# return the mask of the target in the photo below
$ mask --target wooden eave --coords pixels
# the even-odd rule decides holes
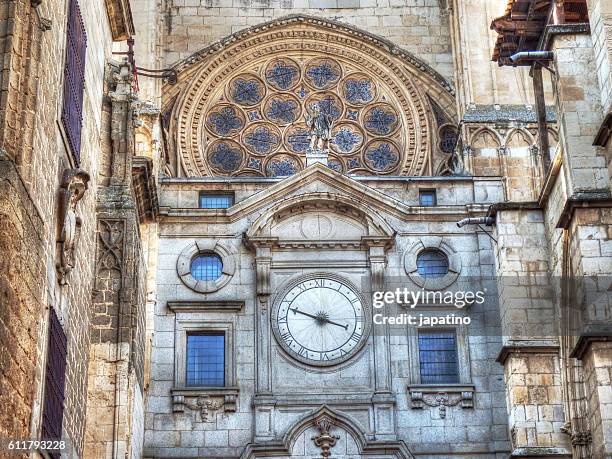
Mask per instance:
[[[124,41],[134,36],[135,34],[135,27],[133,21],[129,0],[105,0],[106,8],[111,30],[113,41]]]
[[[588,22],[588,12],[585,0],[508,0],[504,15],[493,20],[491,24],[491,29],[496,31],[498,35],[492,57],[492,61],[497,61],[499,65],[515,65],[509,59],[513,54],[523,51],[534,51],[538,50],[541,38],[548,25]],[[522,65],[531,65],[530,61]]]

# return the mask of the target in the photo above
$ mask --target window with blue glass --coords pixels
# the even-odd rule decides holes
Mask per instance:
[[[225,334],[221,332],[193,334],[187,335],[187,354],[186,377],[186,386],[192,386],[221,387],[225,386]]]
[[[202,253],[193,257],[191,264],[191,274],[193,278],[199,281],[211,281],[220,278],[222,274],[223,265],[221,257],[214,253]]]
[[[435,190],[419,190],[419,202],[420,206],[432,207],[437,205],[437,199]]]
[[[223,209],[231,207],[234,203],[234,195],[229,193],[206,193],[202,192],[204,193],[200,193],[199,200],[199,207],[207,209]]]
[[[442,252],[438,250],[426,250],[417,255],[417,270],[420,275],[425,278],[436,278],[445,276],[448,272],[449,266],[449,262],[447,256]]]
[[[459,377],[457,351],[457,342],[455,330],[429,330],[427,331],[419,331],[418,341],[419,347],[419,357],[421,384],[452,384],[459,383]]]

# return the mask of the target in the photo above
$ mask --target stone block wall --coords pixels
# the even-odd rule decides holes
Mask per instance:
[[[164,39],[165,65],[169,66],[218,40],[246,28],[291,14],[305,14],[338,20],[383,37],[421,58],[446,78],[452,80],[453,72],[448,15],[437,0],[424,0],[417,2],[406,0],[172,0],[167,2],[163,14],[166,20]]]
[[[594,48],[595,58],[595,62],[601,93],[601,104],[605,113],[612,111],[612,5],[609,1],[603,0],[588,0],[589,14],[589,18],[591,26],[591,32]]]
[[[58,239],[63,221],[59,216],[61,178],[65,170],[76,166],[64,142],[64,134],[58,121],[61,115],[66,39],[67,1],[39,2],[19,0],[3,3],[0,9],[3,49],[7,50],[0,71],[0,147],[16,168],[3,168],[0,179],[18,191],[3,193],[1,198],[11,199],[10,219],[3,220],[9,251],[2,251],[0,258],[14,261],[24,257],[16,266],[0,270],[3,276],[11,275],[12,295],[7,311],[15,308],[12,321],[0,326],[3,336],[19,333],[13,337],[24,348],[23,372],[28,375],[26,383],[13,395],[18,413],[14,422],[7,422],[6,436],[40,438],[46,356],[48,308],[54,308],[59,317],[68,340],[63,427],[63,435],[78,456],[82,454],[84,441],[91,288],[94,274],[96,189],[99,152],[100,123],[105,65],[111,54],[112,40],[104,2],[79,1],[88,40],[86,61],[81,156],[81,168],[90,174],[89,189],[77,206],[76,212],[81,224],[75,252],[75,267],[62,286],[56,268],[59,261]],[[8,360],[2,367],[3,374],[18,376]],[[7,377],[6,384],[14,384],[15,380]],[[21,246],[15,241],[22,241],[28,246]],[[26,398],[24,388],[31,392]]]
[[[559,115],[559,130],[567,166],[569,194],[585,192],[609,191],[609,177],[605,155],[592,145],[602,121],[601,94],[597,77],[597,71],[593,45],[590,34],[581,34],[555,35],[550,49],[555,53],[556,72],[555,85],[556,102]]]

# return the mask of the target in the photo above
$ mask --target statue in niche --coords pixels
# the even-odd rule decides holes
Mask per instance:
[[[70,272],[75,266],[76,262],[75,255],[75,249],[80,233],[81,223],[81,219],[77,214],[77,205],[87,189],[90,177],[88,173],[80,169],[68,169],[64,171],[61,185],[60,206],[60,216],[62,223],[58,242],[60,246],[60,255],[57,267],[59,274],[59,280],[61,285],[67,284],[67,277]]]
[[[310,113],[307,111],[305,115],[306,124],[310,130],[311,140],[309,149],[312,151],[322,151],[329,150],[329,143],[332,137],[331,133],[333,124],[333,117],[329,114],[323,113],[319,104],[314,102],[310,107]]]

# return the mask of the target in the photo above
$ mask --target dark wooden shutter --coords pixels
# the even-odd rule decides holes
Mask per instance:
[[[61,120],[67,137],[68,142],[77,166],[80,164],[80,154],[84,87],[87,38],[79,5],[77,0],[69,0],[69,6],[67,28],[66,57],[64,69],[64,94]]]
[[[61,439],[64,404],[65,377],[67,358],[67,339],[55,311],[51,309],[49,320],[49,328],[47,358],[45,376],[42,431],[42,439],[49,440]]]

